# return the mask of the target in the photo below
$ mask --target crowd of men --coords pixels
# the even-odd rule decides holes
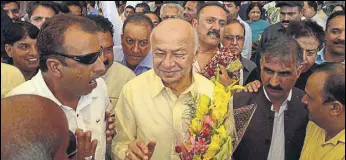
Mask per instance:
[[[26,5],[25,14],[21,13],[19,1],[1,1],[1,159],[12,160],[45,160],[52,159],[63,160],[67,159],[84,160],[124,160],[170,160],[180,159],[174,148],[176,137],[175,131],[181,127],[183,112],[187,109],[186,100],[197,94],[204,94],[212,98],[214,84],[206,74],[210,65],[215,61],[216,57],[223,56],[226,50],[242,63],[238,84],[246,87],[242,90],[237,90],[229,104],[231,110],[256,103],[257,108],[238,147],[234,151],[231,158],[237,160],[345,160],[345,17],[344,6],[338,5],[331,14],[324,13],[320,2],[312,1],[221,1],[217,2],[199,1],[186,1],[183,5],[158,1],[143,2],[137,1],[69,1],[63,2],[31,1]],[[220,62],[220,83],[226,87],[234,83],[234,75]],[[270,6],[278,9],[279,22],[275,22],[275,18],[268,16]]]

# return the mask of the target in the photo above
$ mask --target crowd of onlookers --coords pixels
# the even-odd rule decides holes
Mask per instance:
[[[198,94],[204,94],[213,98],[213,76],[218,75],[219,82],[225,87],[235,84],[243,85],[244,89],[236,91],[229,104],[231,110],[254,104],[258,105],[245,133],[231,158],[235,160],[316,160],[345,160],[345,16],[344,5],[335,5],[332,12],[326,14],[323,9],[324,1],[189,1],[172,3],[160,1],[24,1],[1,1],[1,159],[13,160],[38,159],[58,159],[97,160],[110,159],[147,160],[180,159],[174,148],[176,137],[175,132],[182,130],[180,125],[188,107],[186,100]],[[228,68],[237,62],[241,63],[241,68],[236,71]]]

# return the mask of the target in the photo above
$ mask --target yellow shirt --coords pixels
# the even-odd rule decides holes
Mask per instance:
[[[6,94],[12,90],[12,89],[25,82],[25,81],[24,77],[20,71],[20,70],[15,67],[14,66],[3,63],[1,63],[1,98],[5,97]]]
[[[192,83],[179,97],[175,96],[171,90],[163,85],[161,80],[152,69],[140,75],[127,83],[123,88],[117,105],[115,109],[116,113],[116,123],[118,134],[113,140],[112,147],[112,159],[124,159],[128,144],[132,143],[135,139],[139,139],[146,143],[152,140],[156,141],[156,145],[152,160],[164,160],[179,159],[178,155],[174,152],[175,146],[175,133],[181,131],[181,127],[184,110],[185,112],[188,107],[186,103],[191,97],[197,94],[204,94],[212,98],[213,87],[213,83],[201,75],[194,73]]]
[[[116,106],[119,96],[123,86],[130,80],[134,78],[136,76],[133,71],[129,69],[121,64],[117,62],[114,62],[107,72],[102,78],[104,79],[107,86],[108,95],[112,105],[114,107]]]
[[[305,141],[300,160],[345,160],[345,130],[342,130],[341,132],[331,139],[329,141],[325,142],[326,134],[325,130],[319,127],[314,123],[310,121],[307,127],[307,129]]]

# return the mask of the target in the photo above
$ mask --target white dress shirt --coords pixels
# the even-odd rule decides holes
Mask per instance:
[[[243,58],[249,59],[249,60],[251,59],[252,49],[252,33],[251,28],[246,22],[241,19],[239,15],[238,15],[237,19],[240,23],[244,25],[245,29],[245,39],[243,49],[241,54]]]
[[[322,18],[319,16],[318,15],[316,12],[315,16],[312,17],[311,20],[316,22],[316,23],[322,27],[323,27],[323,30],[325,30],[326,26],[326,21]]]
[[[47,86],[43,78],[41,71],[39,71],[32,79],[20,85],[11,91],[6,97],[10,96],[24,94],[30,94],[37,95],[48,98],[53,101],[61,107],[67,117],[69,129],[70,131],[75,132],[78,127],[84,131],[90,130],[92,134],[92,139],[96,139],[98,140],[95,156],[95,160],[104,160],[106,151],[106,129],[105,112],[110,110],[112,108],[107,94],[107,90],[106,85],[103,79],[101,78],[96,79],[97,86],[92,92],[87,95],[81,96],[77,106],[76,111],[70,107],[63,105],[57,100],[53,94]]]
[[[275,112],[275,114],[273,126],[273,130],[271,143],[270,148],[268,155],[268,159],[266,160],[284,160],[285,158],[285,140],[284,121],[284,111],[287,110],[287,102],[291,100],[292,94],[292,89],[289,93],[289,94],[285,101],[281,104],[279,112]],[[264,88],[264,92],[266,97],[269,101],[271,101],[266,92]],[[274,111],[274,107],[272,104],[271,109],[273,111]]]

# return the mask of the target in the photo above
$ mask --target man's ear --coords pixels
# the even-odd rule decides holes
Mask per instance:
[[[195,28],[197,28],[198,24],[198,20],[196,19],[192,19],[192,26]]]
[[[5,50],[8,56],[10,57],[14,56],[12,54],[13,49],[11,45],[7,44],[5,44]]]
[[[62,70],[63,65],[59,60],[51,58],[49,58],[46,60],[46,64],[49,71],[56,77],[61,78],[62,76]]]
[[[344,111],[345,113],[345,106],[338,101],[334,101],[333,103],[332,101],[332,109],[330,113],[331,116],[337,116],[343,113]]]

